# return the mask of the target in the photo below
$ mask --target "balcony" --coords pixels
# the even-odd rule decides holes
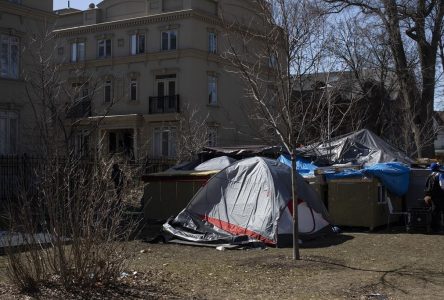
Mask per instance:
[[[167,96],[149,97],[149,114],[160,114],[175,113],[179,113],[179,99],[179,95],[173,95],[171,96]]]
[[[66,117],[69,118],[76,119],[90,117],[91,115],[91,100],[89,99],[83,99],[77,101],[67,108]]]

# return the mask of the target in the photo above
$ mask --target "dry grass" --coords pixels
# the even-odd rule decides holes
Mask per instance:
[[[129,278],[119,293],[110,292],[106,298],[125,298],[129,299],[164,298],[237,299],[309,299],[441,299],[444,292],[444,235],[407,234],[401,233],[388,234],[384,233],[345,233],[332,240],[324,240],[301,250],[302,260],[297,262],[291,260],[291,249],[283,249],[218,251],[212,248],[203,248],[169,244],[148,244],[134,241],[136,256],[130,265],[130,271],[138,271],[137,276]],[[0,258],[0,269],[4,273],[4,258]]]

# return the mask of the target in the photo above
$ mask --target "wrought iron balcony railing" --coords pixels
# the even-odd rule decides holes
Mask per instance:
[[[80,99],[82,100],[78,100],[69,107],[68,108],[66,113],[66,117],[69,118],[83,118],[90,117],[91,115],[91,100],[89,99]]]

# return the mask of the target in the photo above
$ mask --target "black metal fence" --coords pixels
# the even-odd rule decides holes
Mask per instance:
[[[42,160],[36,157],[22,156],[0,156],[0,205],[2,206],[15,198],[22,192],[32,192],[38,179],[36,170],[42,165]],[[142,162],[128,162],[129,166],[140,169],[140,176],[146,174],[164,171],[177,163],[174,159],[162,158],[147,158]]]
[[[142,175],[164,171],[170,168],[176,164],[176,160],[175,159],[165,158],[146,158],[145,162],[142,164],[144,165],[143,170],[144,174],[142,174]]]
[[[3,208],[7,202],[12,200],[17,197],[21,193],[28,193],[33,190],[36,182],[36,168],[38,168],[40,160],[36,158],[29,157],[25,155],[23,156],[0,156],[0,204]]]

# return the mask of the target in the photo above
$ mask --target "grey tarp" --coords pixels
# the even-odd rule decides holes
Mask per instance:
[[[350,163],[368,166],[378,163],[389,162],[398,162],[410,164],[414,161],[404,153],[389,144],[381,138],[369,130],[364,129],[359,131],[332,139],[329,141],[308,146],[298,149],[300,156],[309,157],[315,161],[324,161],[328,164],[343,164]]]
[[[225,156],[220,156],[222,157],[217,157],[200,164],[194,168],[194,170],[199,171],[205,171],[220,170],[224,169],[236,161],[235,159]]]
[[[168,222],[163,226],[163,230],[172,237],[195,242],[214,242],[220,240],[226,241],[229,236],[245,236],[262,241],[269,244],[277,244],[278,234],[292,234],[292,220],[289,205],[291,198],[291,168],[274,160],[258,157],[254,157],[236,162],[211,178],[208,182],[193,198],[188,205],[175,219]],[[299,229],[303,236],[314,235],[329,225],[327,212],[317,193],[307,184],[301,176],[297,175],[297,184],[299,204]]]

